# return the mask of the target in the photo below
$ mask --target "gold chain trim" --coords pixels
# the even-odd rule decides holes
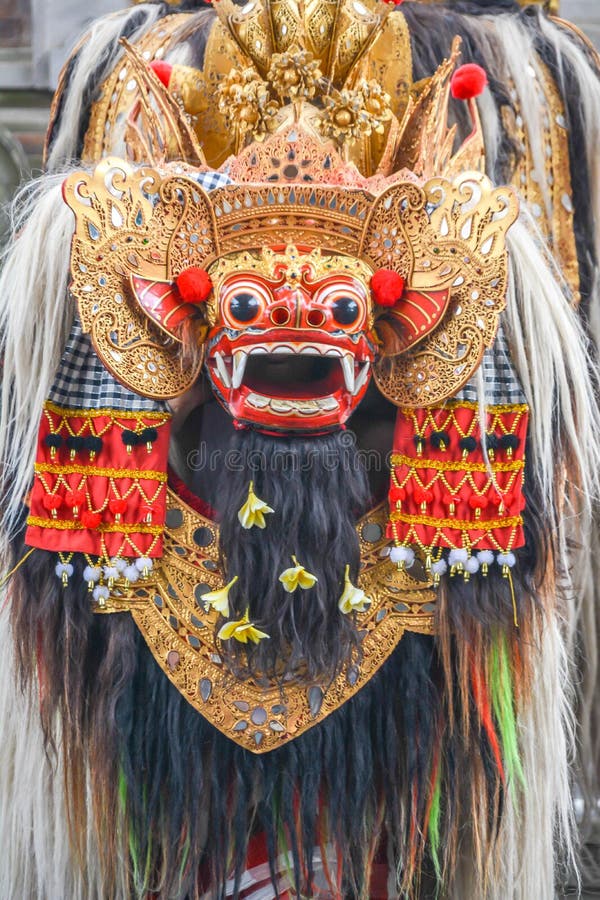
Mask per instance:
[[[464,531],[485,530],[489,530],[499,528],[516,527],[522,524],[522,520],[520,516],[495,519],[490,519],[472,520],[468,521],[451,518],[443,519],[422,515],[415,516],[398,512],[393,512],[390,517],[390,521],[395,522],[403,522],[407,524],[422,525],[435,527],[439,529],[447,528]]]
[[[470,463],[466,460],[462,460],[453,462],[449,461],[448,462],[423,458],[415,458],[400,454],[394,454],[391,458],[392,465],[407,465],[414,469],[430,469],[443,472],[447,471],[482,472],[489,472],[490,468],[484,463]],[[502,463],[494,461],[492,472],[515,472],[524,468],[524,460],[513,460],[515,461]]]
[[[109,478],[125,478],[134,480],[138,478],[145,480],[151,480],[163,483],[167,482],[167,474],[163,472],[151,470],[120,469],[108,468],[101,468],[93,466],[63,466],[54,464],[36,463],[34,469],[36,473],[45,473],[61,475],[73,474],[86,475],[90,475]]]
[[[109,524],[101,523],[97,528],[93,529],[94,532],[105,533],[142,534],[161,535],[163,532],[163,528],[159,526],[153,526],[142,524]],[[27,521],[29,526],[51,529],[62,530],[87,530],[77,521],[53,519],[48,519],[40,517],[29,517]]]
[[[492,404],[485,409],[492,414],[499,414],[524,413],[528,412],[529,408],[527,404]],[[460,409],[464,408],[479,412],[480,407],[479,403],[463,400],[459,400],[447,405],[445,411],[449,414],[453,414],[455,409]],[[414,409],[412,408],[402,408],[401,411],[405,416],[414,416]]]
[[[117,410],[113,408],[85,409],[68,408],[57,405],[50,401],[46,401],[44,408],[58,415],[70,418],[91,418],[108,417],[112,420],[119,419],[132,420],[149,419],[163,423],[168,421],[171,417],[169,413],[152,411],[128,411],[124,410],[122,414]]]

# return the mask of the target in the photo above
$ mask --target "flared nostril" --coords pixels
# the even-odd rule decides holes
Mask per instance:
[[[326,315],[322,310],[314,309],[308,311],[306,318],[307,324],[312,327],[318,328],[323,326],[326,321]]]
[[[284,326],[288,324],[291,317],[291,312],[284,306],[274,308],[270,313],[270,318],[272,323],[277,326]]]

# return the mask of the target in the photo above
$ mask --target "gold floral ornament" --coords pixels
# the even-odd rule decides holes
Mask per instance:
[[[293,101],[306,100],[315,97],[319,84],[323,76],[318,64],[311,52],[294,47],[287,52],[273,54],[271,64],[267,78],[273,89],[282,100],[289,98]]]
[[[220,589],[208,592],[201,597],[206,610],[213,609],[225,617],[230,616],[229,597],[229,592],[238,580],[238,576],[236,576],[226,585]]]
[[[243,528],[249,529],[255,526],[261,529],[266,528],[265,515],[275,512],[264,501],[257,497],[254,491],[254,485],[252,480],[249,485],[247,500],[240,509],[238,513],[238,519]]]
[[[218,638],[223,641],[234,639],[243,644],[250,642],[257,644],[264,639],[268,639],[269,635],[255,627],[249,620],[249,610],[247,609],[243,617],[239,620],[229,622],[222,626],[218,633]]]
[[[334,91],[323,98],[324,110],[321,126],[324,134],[332,138],[340,145],[346,142],[354,142],[362,137],[384,132],[385,123],[391,119],[390,98],[375,81],[366,81],[362,80],[356,90],[344,89],[340,91]]]
[[[241,135],[251,133],[254,140],[262,140],[273,129],[274,121],[279,109],[277,103],[272,100],[267,86],[257,75],[253,68],[249,67],[243,70],[233,69],[223,78],[217,88],[219,110],[225,117],[228,127],[237,129]]]
[[[288,593],[294,593],[298,587],[304,590],[312,588],[317,582],[317,577],[307,571],[303,566],[299,564],[296,557],[292,556],[294,566],[287,569],[279,576],[279,580]]]
[[[351,583],[350,576],[350,566],[346,564],[345,573],[344,590],[339,600],[338,606],[341,612],[346,615],[354,611],[359,612],[363,612],[371,605],[371,601],[364,591]]]

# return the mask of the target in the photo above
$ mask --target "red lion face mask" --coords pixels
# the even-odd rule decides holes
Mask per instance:
[[[265,249],[259,255],[243,251],[220,259],[209,271],[215,287],[208,314],[212,326],[208,340],[207,367],[214,391],[236,421],[275,431],[311,431],[330,430],[341,427],[362,400],[370,379],[375,345],[369,286],[371,271],[364,262],[341,255],[327,255],[291,246],[280,252]]]

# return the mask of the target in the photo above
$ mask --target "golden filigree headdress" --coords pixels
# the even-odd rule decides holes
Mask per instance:
[[[404,168],[423,178],[469,170],[483,171],[483,140],[475,107],[473,132],[453,162],[454,130],[447,127],[449,81],[458,59],[460,42],[455,40],[450,58],[431,77],[413,85],[410,41],[404,17],[381,0],[312,2],[300,7],[291,2],[265,3],[251,2],[240,8],[228,0],[213,4],[218,17],[210,30],[202,70],[176,64],[159,78],[146,61],[161,58],[169,47],[166,34],[178,24],[161,21],[161,42],[150,35],[128,51],[122,69],[108,80],[92,113],[83,157],[93,162],[114,150],[120,122],[127,119],[127,142],[135,160],[156,164],[172,158],[195,163],[202,156],[211,167],[217,167],[249,145],[297,125],[319,146],[328,141],[367,178],[376,174],[385,177]],[[152,146],[147,136],[159,136],[160,154]],[[174,122],[178,108],[182,135]],[[196,135],[190,147],[190,126]]]

